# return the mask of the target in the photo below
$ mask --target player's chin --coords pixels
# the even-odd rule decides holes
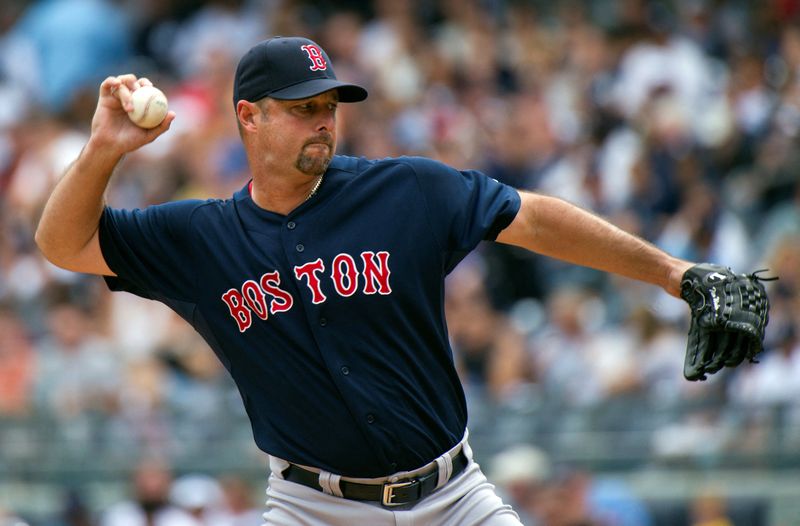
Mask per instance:
[[[326,170],[331,161],[332,156],[328,154],[318,153],[311,153],[303,152],[298,158],[296,162],[296,168],[301,172],[308,175],[315,176],[323,174]]]

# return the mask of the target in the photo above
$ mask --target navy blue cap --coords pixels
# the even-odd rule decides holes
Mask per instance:
[[[253,102],[268,96],[276,99],[293,100],[311,97],[332,89],[338,89],[340,102],[358,102],[367,98],[367,91],[361,86],[342,82],[337,79],[330,60],[324,50],[311,40],[298,37],[274,37],[261,42],[250,49],[242,58],[237,67],[234,82],[233,102],[235,107],[239,100]]]

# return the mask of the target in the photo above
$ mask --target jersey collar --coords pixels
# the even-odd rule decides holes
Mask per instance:
[[[240,190],[233,194],[233,198],[246,222],[251,227],[258,224],[277,222],[281,223],[286,219],[312,213],[322,204],[327,202],[331,196],[340,190],[348,178],[350,170],[346,169],[353,159],[342,156],[334,156],[324,175],[324,180],[313,198],[299,205],[287,215],[269,211],[258,206],[252,199],[252,189],[253,179],[249,180]]]

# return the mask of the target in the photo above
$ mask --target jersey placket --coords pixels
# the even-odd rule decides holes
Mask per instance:
[[[303,220],[302,213],[291,213],[285,220],[281,234],[281,240],[287,261],[293,266],[294,277],[297,281],[301,301],[310,331],[328,371],[355,420],[359,423],[378,454],[383,449],[376,446],[374,434],[370,432],[370,428],[377,420],[375,408],[360,407],[352,395],[352,382],[357,381],[357,377],[333,346],[328,344],[326,333],[335,329],[335,319],[326,313],[325,305],[329,295],[333,269],[328,267],[332,263],[319,255],[321,251],[308,226],[310,219]]]

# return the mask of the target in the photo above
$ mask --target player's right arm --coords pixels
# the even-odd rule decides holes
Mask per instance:
[[[131,109],[130,102],[131,92],[140,86],[152,84],[146,78],[138,79],[131,74],[107,78],[100,86],[98,103],[92,122],[90,138],[77,159],[72,163],[54,189],[45,206],[35,236],[36,242],[45,257],[54,264],[71,271],[114,276],[103,256],[99,241],[98,228],[104,205],[105,191],[113,171],[124,155],[154,140],[168,129],[175,116],[171,111],[159,126],[149,130],[138,127],[127,117],[127,110]]]

